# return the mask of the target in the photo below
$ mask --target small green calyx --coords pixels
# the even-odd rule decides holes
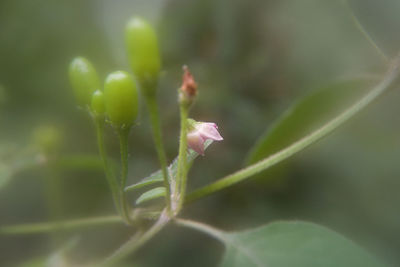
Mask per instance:
[[[97,116],[104,116],[105,112],[105,108],[104,95],[102,91],[98,90],[97,90],[92,94],[91,105],[91,109],[94,115]]]
[[[74,58],[70,64],[69,71],[69,76],[71,84],[74,90],[75,97],[79,106],[86,107],[90,105],[93,92],[100,87],[99,79],[96,71],[92,64],[86,59],[82,57]]]
[[[121,71],[117,71],[108,75],[105,82],[104,91],[104,99],[106,112],[111,123],[115,126],[119,128],[127,128],[131,126],[134,122],[137,116],[138,110],[138,95],[135,83],[132,78],[127,72]]]
[[[125,31],[125,41],[131,67],[143,91],[144,95],[154,94],[157,86],[158,78],[161,66],[161,62],[157,37],[155,32],[151,25],[144,20],[138,17],[134,17],[128,21]]]
[[[188,118],[187,121],[187,127],[189,132],[195,129],[195,127],[198,123],[198,122],[192,119]]]

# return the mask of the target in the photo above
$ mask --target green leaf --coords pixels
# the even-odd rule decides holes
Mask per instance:
[[[252,164],[275,153],[288,146],[319,128],[325,122],[335,117],[343,110],[349,106],[364,93],[370,88],[370,81],[354,80],[350,81],[339,82],[327,87],[318,90],[303,98],[286,111],[272,126],[269,126],[265,133],[259,139],[249,153],[246,160],[246,165]]]
[[[125,190],[125,191],[129,191],[142,188],[143,187],[153,184],[161,182],[163,182],[163,177],[160,169],[147,177],[142,179],[142,180],[137,183],[126,187]]]
[[[235,233],[230,233],[226,235],[226,251],[221,266],[227,266],[231,267],[240,266],[257,266],[280,267],[284,266],[309,267],[330,267],[344,266],[361,267],[383,266],[377,260],[351,241],[340,235],[326,228],[311,223],[299,222],[276,222],[256,229]]]
[[[226,250],[220,266],[225,267],[259,267],[263,266],[272,267],[294,266],[297,267],[335,267],[340,266],[363,267],[374,267],[385,266],[360,247],[351,241],[337,233],[324,227],[312,223],[302,222],[276,222],[253,229],[239,232],[224,232],[204,224],[188,220],[176,219],[175,222],[180,225],[192,228],[203,232],[212,236],[225,244]]]
[[[136,203],[137,205],[143,203],[157,198],[164,197],[166,192],[165,187],[157,187],[152,189],[151,189],[142,194],[136,201]]]
[[[141,188],[150,185],[157,183],[161,183],[163,182],[163,178],[161,170],[158,170],[147,177],[142,179],[141,181],[135,184],[126,187],[124,191],[129,191]],[[170,176],[169,178],[170,180],[172,176],[175,180],[177,173],[178,158],[175,158],[171,164],[169,165],[168,170]],[[197,158],[199,154],[194,151],[190,149],[187,156],[188,170],[189,170],[195,158],[196,159]],[[205,147],[203,148],[207,149],[212,142],[212,140],[207,140],[205,143]]]

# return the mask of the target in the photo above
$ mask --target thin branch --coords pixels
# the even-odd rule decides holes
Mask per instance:
[[[198,222],[189,220],[175,219],[175,222],[179,225],[187,227],[207,234],[217,239],[222,242],[227,246],[231,246],[235,248],[239,252],[246,256],[252,262],[257,266],[262,266],[266,267],[267,265],[261,261],[253,251],[239,242],[235,241],[230,234],[203,223]]]
[[[115,176],[109,163],[107,153],[105,148],[104,139],[104,123],[103,119],[99,118],[95,118],[95,122],[97,139],[98,148],[99,152],[102,162],[106,178],[110,188],[112,195],[115,207],[118,213],[121,214],[121,209],[119,201],[119,187],[117,179]]]
[[[170,220],[165,209],[160,216],[157,222],[152,225],[146,232],[142,233],[137,233],[129,240],[124,244],[108,258],[106,260],[104,263],[105,266],[116,266],[116,263],[120,261],[134,252],[141,247],[154,236],[165,227]]]
[[[385,54],[382,49],[379,48],[379,47],[362,25],[354,13],[349,3],[348,4],[348,0],[345,0],[343,1],[347,11],[349,14],[354,23],[357,28],[362,34],[367,41],[372,45],[383,60],[383,61],[388,62],[389,62],[389,59]]]
[[[82,219],[78,219],[63,221],[58,221],[41,223],[21,224],[16,225],[4,226],[0,227],[0,234],[5,234],[9,235],[14,234],[35,234],[52,232],[57,231],[63,231],[73,229],[81,228],[98,225],[106,225],[119,223],[123,222],[122,218],[118,215],[114,215],[110,216],[105,216],[89,218]]]
[[[198,222],[190,220],[175,218],[174,221],[176,224],[182,226],[194,229],[205,233],[223,242],[227,241],[226,235],[225,237],[225,232],[222,231],[205,224]]]
[[[156,96],[146,96],[146,101],[150,116],[151,125],[152,125],[153,138],[159,160],[163,177],[163,181],[166,192],[165,197],[167,209],[170,214],[171,211],[171,200],[170,185],[168,177],[167,164],[166,154],[163,143],[162,138],[162,132],[160,122],[158,106],[156,102]]]
[[[177,201],[177,207],[173,207],[173,210],[176,214],[179,213],[183,203],[183,199],[185,192],[186,185],[187,153],[187,125],[188,111],[188,107],[186,103],[180,103],[180,123],[181,127],[180,134],[179,150],[177,171],[175,188],[174,192],[175,194],[174,198],[179,198]]]
[[[120,192],[119,190],[120,204],[120,210],[122,214],[122,216],[127,224],[133,224],[133,220],[131,218],[130,210],[130,206],[127,200],[125,191],[124,190],[126,184],[128,172],[128,143],[129,129],[125,129],[121,128],[118,132],[120,143],[121,165]]]

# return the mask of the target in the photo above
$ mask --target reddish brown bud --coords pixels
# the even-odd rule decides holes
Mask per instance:
[[[183,68],[184,73],[182,78],[183,82],[181,89],[184,92],[189,96],[193,97],[196,96],[197,92],[197,85],[188,67],[189,66],[184,65]]]
[[[189,105],[192,103],[195,98],[197,94],[197,85],[189,69],[185,64],[183,68],[184,73],[182,79],[182,85],[179,91],[179,100]]]

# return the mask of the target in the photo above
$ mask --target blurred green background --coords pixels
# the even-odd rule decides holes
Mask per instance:
[[[197,120],[216,122],[225,141],[213,144],[196,162],[190,174],[189,189],[209,183],[244,166],[246,155],[256,141],[288,107],[307,93],[345,78],[382,74],[386,67],[380,56],[356,27],[343,1],[313,0],[293,1],[247,0],[119,0],[115,1],[41,0],[0,0],[0,185],[0,225],[46,221],[52,218],[72,219],[113,213],[112,201],[101,167],[98,162],[94,126],[86,113],[76,108],[67,75],[68,63],[76,56],[83,56],[92,61],[103,80],[109,72],[119,69],[130,71],[124,45],[123,27],[130,16],[139,15],[147,19],[157,28],[163,60],[163,71],[160,82],[159,96],[167,154],[170,161],[177,155],[179,124],[176,90],[180,85],[182,65],[188,64],[199,86],[199,96],[190,116]],[[329,137],[297,155],[283,166],[191,205],[185,210],[183,217],[196,219],[226,230],[239,230],[277,220],[304,220],[322,224],[343,234],[376,254],[390,265],[400,266],[400,193],[400,147],[399,88],[395,88],[379,101]],[[76,242],[67,252],[70,264],[87,263],[109,254],[130,236],[131,229],[117,225],[89,228],[54,235],[0,236],[0,266],[17,266],[31,260],[47,256],[73,237]],[[217,266],[223,249],[221,244],[199,233],[170,226],[127,262],[127,267],[134,263],[138,266]],[[350,4],[354,12],[371,36],[390,58],[400,49],[400,2],[396,0],[353,0]],[[152,145],[146,110],[142,104],[139,119],[130,136],[130,171],[128,185],[158,169],[156,154]],[[70,155],[86,155],[88,168],[79,167],[72,170],[64,165],[52,167],[36,153],[34,132],[45,124],[57,129],[57,147],[51,151],[52,158],[60,158]],[[106,136],[109,153],[118,160],[118,141],[112,129],[108,129]],[[46,194],[48,186],[59,187],[59,195]],[[56,215],[51,213],[52,205],[57,201],[61,203]],[[24,160],[35,163],[33,167],[23,169]]]

